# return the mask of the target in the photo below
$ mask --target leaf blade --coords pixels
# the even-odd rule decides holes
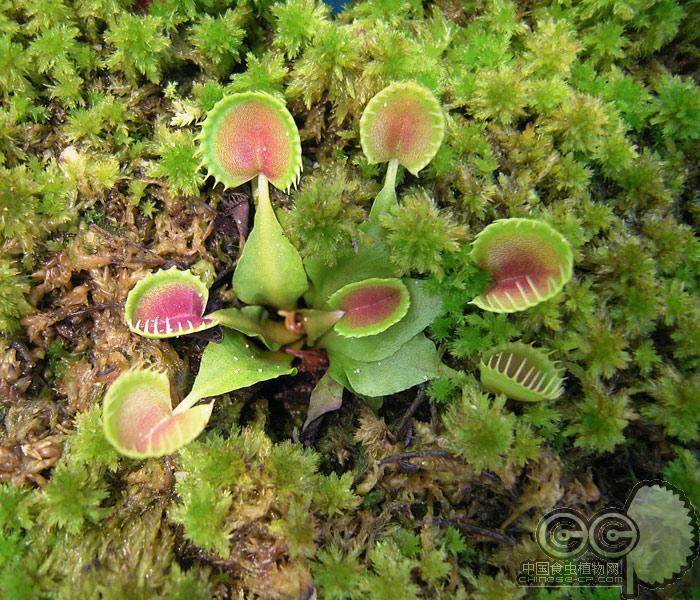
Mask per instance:
[[[382,396],[396,393],[438,377],[440,373],[440,361],[434,344],[421,333],[417,335],[404,345],[393,355],[379,361],[369,362],[357,361],[339,353],[328,353],[331,364],[336,363],[343,371],[352,389],[361,394],[372,397]]]
[[[234,307],[218,310],[206,316],[215,321],[221,326],[233,329],[249,337],[257,337],[269,350],[276,351],[283,345],[290,344],[300,339],[301,335],[288,331],[282,323],[271,320],[266,309],[260,306],[246,306],[239,308]]]
[[[260,349],[240,334],[226,329],[222,342],[208,344],[203,354],[199,371],[189,394],[174,411],[180,413],[181,407],[188,408],[202,398],[220,395],[225,393],[284,375],[293,375],[297,370],[291,366],[292,356],[279,352],[271,352]]]
[[[343,386],[335,380],[327,371],[318,382],[311,394],[306,420],[302,428],[302,432],[314,421],[329,412],[339,409],[342,406]]]
[[[282,309],[293,309],[297,300],[308,288],[308,281],[300,254],[286,237],[270,203],[266,179],[261,175],[258,187],[259,197],[253,228],[240,256],[232,281],[233,288],[237,295],[243,302],[253,305],[267,305]]]

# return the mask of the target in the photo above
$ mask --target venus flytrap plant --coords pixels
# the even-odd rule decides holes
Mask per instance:
[[[224,328],[223,342],[208,344],[203,354],[199,372],[188,395],[173,410],[167,376],[150,370],[131,370],[118,377],[104,399],[104,424],[107,439],[122,453],[136,458],[171,453],[195,438],[206,426],[214,403],[196,405],[202,400],[284,375],[295,375],[294,359],[310,349],[327,353],[329,366],[312,393],[305,427],[313,420],[341,405],[344,388],[379,408],[384,397],[436,378],[445,372],[434,343],[422,332],[443,310],[443,301],[421,280],[397,277],[386,246],[381,216],[400,210],[394,186],[399,163],[415,174],[429,163],[440,146],[445,126],[439,104],[428,90],[413,83],[394,83],[371,100],[361,120],[362,145],[370,163],[389,161],[385,185],[372,206],[359,249],[338,248],[338,259],[332,268],[314,256],[303,259],[286,237],[272,207],[268,184],[286,190],[300,177],[301,145],[294,121],[282,102],[267,93],[248,92],[225,97],[210,111],[202,127],[200,155],[210,175],[229,188],[252,181],[257,202],[253,229],[242,251],[232,278],[233,290],[244,305],[205,313],[208,296],[207,286],[191,272],[172,269],[149,274],[130,291],[125,308],[125,319],[131,331],[148,338],[167,338],[201,331],[219,325]],[[554,296],[571,276],[572,252],[563,237],[543,222],[526,219],[506,219],[490,225],[477,238],[470,256],[492,276],[493,287],[473,302],[486,310],[509,312],[526,308]],[[484,388],[526,401],[557,397],[561,390],[561,374],[543,353],[521,343],[494,349],[481,366]]]
[[[232,280],[234,292],[249,306],[224,309],[205,315],[208,292],[205,285],[193,274],[172,269],[147,276],[131,290],[124,312],[130,330],[145,337],[164,338],[196,332],[218,325],[226,327],[222,344],[212,343],[204,351],[199,373],[188,396],[173,410],[165,375],[139,369],[122,374],[110,389],[105,400],[104,421],[108,439],[124,454],[137,457],[170,453],[190,441],[203,429],[211,413],[212,404],[195,406],[198,401],[285,374],[295,374],[290,353],[275,352],[284,346],[293,350],[314,346],[328,351],[331,367],[313,392],[307,422],[340,405],[343,387],[365,397],[377,398],[438,376],[439,363],[435,346],[421,332],[440,311],[441,301],[429,294],[419,281],[396,279],[382,244],[376,244],[379,253],[350,253],[338,269],[311,266],[313,290],[306,296],[306,307],[298,305],[298,299],[310,287],[300,255],[285,236],[272,208],[267,182],[285,190],[300,176],[301,156],[299,137],[294,121],[280,100],[260,92],[238,94],[221,99],[206,118],[200,138],[203,163],[216,180],[231,188],[257,178],[257,207],[254,225],[240,257]],[[430,160],[439,146],[439,139],[419,148],[401,132],[412,123],[401,123],[389,115],[389,151],[415,172]],[[414,118],[427,103],[439,118],[440,140],[443,120],[436,99],[412,83],[398,96],[405,106],[413,106],[405,90],[417,88],[420,103],[406,114]],[[273,319],[266,307],[275,308],[284,320]],[[245,336],[258,339],[268,350],[263,350]]]

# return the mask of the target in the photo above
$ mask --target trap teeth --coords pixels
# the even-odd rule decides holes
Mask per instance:
[[[479,367],[482,385],[489,392],[505,395],[513,399],[528,402],[557,399],[563,391],[563,378],[561,369],[550,360],[547,352],[520,342],[515,342],[496,347],[484,356]]]

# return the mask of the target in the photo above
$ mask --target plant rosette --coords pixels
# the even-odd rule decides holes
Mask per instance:
[[[285,190],[298,179],[301,168],[300,138],[292,117],[280,99],[257,91],[222,98],[207,116],[200,134],[202,163],[214,180],[229,188],[251,181],[257,203],[253,227],[235,268],[231,285],[241,305],[206,313],[209,289],[192,272],[173,269],[149,274],[130,291],[125,307],[125,320],[132,332],[148,338],[170,338],[222,326],[223,341],[208,343],[190,393],[173,409],[166,375],[149,370],[131,369],[116,379],[104,399],[104,427],[109,441],[123,454],[134,457],[157,456],[174,452],[196,437],[205,428],[214,404],[198,402],[270,379],[297,374],[294,359],[308,351],[327,353],[329,367],[312,392],[305,427],[326,413],[341,406],[344,389],[362,398],[376,410],[388,396],[448,373],[433,342],[423,332],[443,311],[443,301],[423,280],[396,277],[377,218],[399,203],[394,189],[399,164],[416,175],[435,156],[444,135],[444,120],[439,103],[427,89],[411,82],[392,84],[369,102],[360,124],[362,146],[370,163],[389,162],[385,184],[373,203],[366,228],[370,242],[356,250],[340,248],[333,268],[311,258],[304,261],[284,233],[271,202],[268,184]],[[506,312],[521,310],[554,296],[571,276],[572,253],[564,238],[544,222],[525,219],[509,219],[495,222],[477,236],[471,258],[492,276],[492,288],[472,302],[485,309]],[[525,400],[555,397],[560,391],[560,373],[538,350],[516,344],[495,351],[482,362],[482,382],[487,389]],[[521,373],[531,365],[538,380]]]

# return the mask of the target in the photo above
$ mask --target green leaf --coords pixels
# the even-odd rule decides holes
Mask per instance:
[[[354,391],[351,386],[345,372],[342,362],[343,355],[339,353],[332,354],[328,352],[329,360],[329,367],[326,374],[346,389],[354,393]]]
[[[304,430],[314,421],[329,412],[339,409],[342,405],[343,393],[343,386],[333,379],[327,371],[318,382],[314,389],[311,393],[309,406],[306,419],[302,429]]]
[[[491,275],[492,285],[486,292],[476,297],[472,303],[485,310],[505,313],[523,310],[555,297],[571,279],[573,271],[573,254],[569,242],[546,222],[533,219],[513,218],[496,220],[480,232],[474,242],[470,258]]]
[[[408,311],[402,319],[384,331],[374,336],[363,338],[345,338],[334,332],[330,332],[321,340],[321,344],[331,352],[337,352],[356,360],[362,360],[367,362],[380,360],[394,354],[402,346],[417,334],[424,330],[434,319],[442,313],[442,301],[440,297],[429,292],[424,281],[413,279],[402,280],[410,293],[410,305]]]
[[[329,353],[330,362],[327,374],[335,381],[354,395],[361,399],[371,407],[375,412],[379,410],[383,403],[383,396],[372,397],[365,394],[360,393],[352,387],[345,373],[343,365],[341,361],[342,356],[336,354],[335,359],[331,358],[331,354]]]
[[[297,371],[291,365],[293,356],[280,352],[271,352],[260,349],[240,334],[232,331],[225,331],[223,341],[219,343],[209,343],[203,354],[200,368],[190,393],[177,408],[175,412],[179,412],[182,405],[186,408],[202,398],[220,395],[238,389],[245,388],[258,382],[272,379],[284,375],[294,375]]]
[[[135,458],[142,458],[170,454],[188,443],[200,434],[208,422],[213,407],[212,403],[195,407],[179,405],[177,412],[173,412],[170,394],[170,385],[166,374],[149,370],[130,370],[123,373],[113,382],[104,398],[103,411],[103,424],[106,438],[120,453]]]
[[[309,346],[314,346],[317,339],[327,333],[344,314],[343,310],[333,311],[325,311],[313,309],[302,309],[295,312],[295,314],[300,320],[300,325],[306,336],[306,344]]]
[[[269,198],[267,181],[262,174],[259,178],[258,191],[259,195],[253,228],[240,257],[232,281],[233,289],[243,302],[253,305],[257,304],[289,309],[294,308],[297,300],[309,288],[301,257],[296,249],[287,239],[276,217]]]
[[[440,376],[440,363],[436,349],[433,343],[422,334],[418,334],[392,355],[379,361],[369,362],[358,361],[342,354],[334,352],[329,352],[329,359],[332,366],[335,362],[342,369],[352,389],[360,394],[372,397],[387,395],[396,393]]]
[[[346,337],[363,337],[378,334],[397,322],[407,313],[410,302],[410,297],[406,286],[398,279],[389,279],[373,278],[349,284],[338,290],[329,298],[327,304],[332,309],[344,311],[344,315],[334,326],[335,331]]]

